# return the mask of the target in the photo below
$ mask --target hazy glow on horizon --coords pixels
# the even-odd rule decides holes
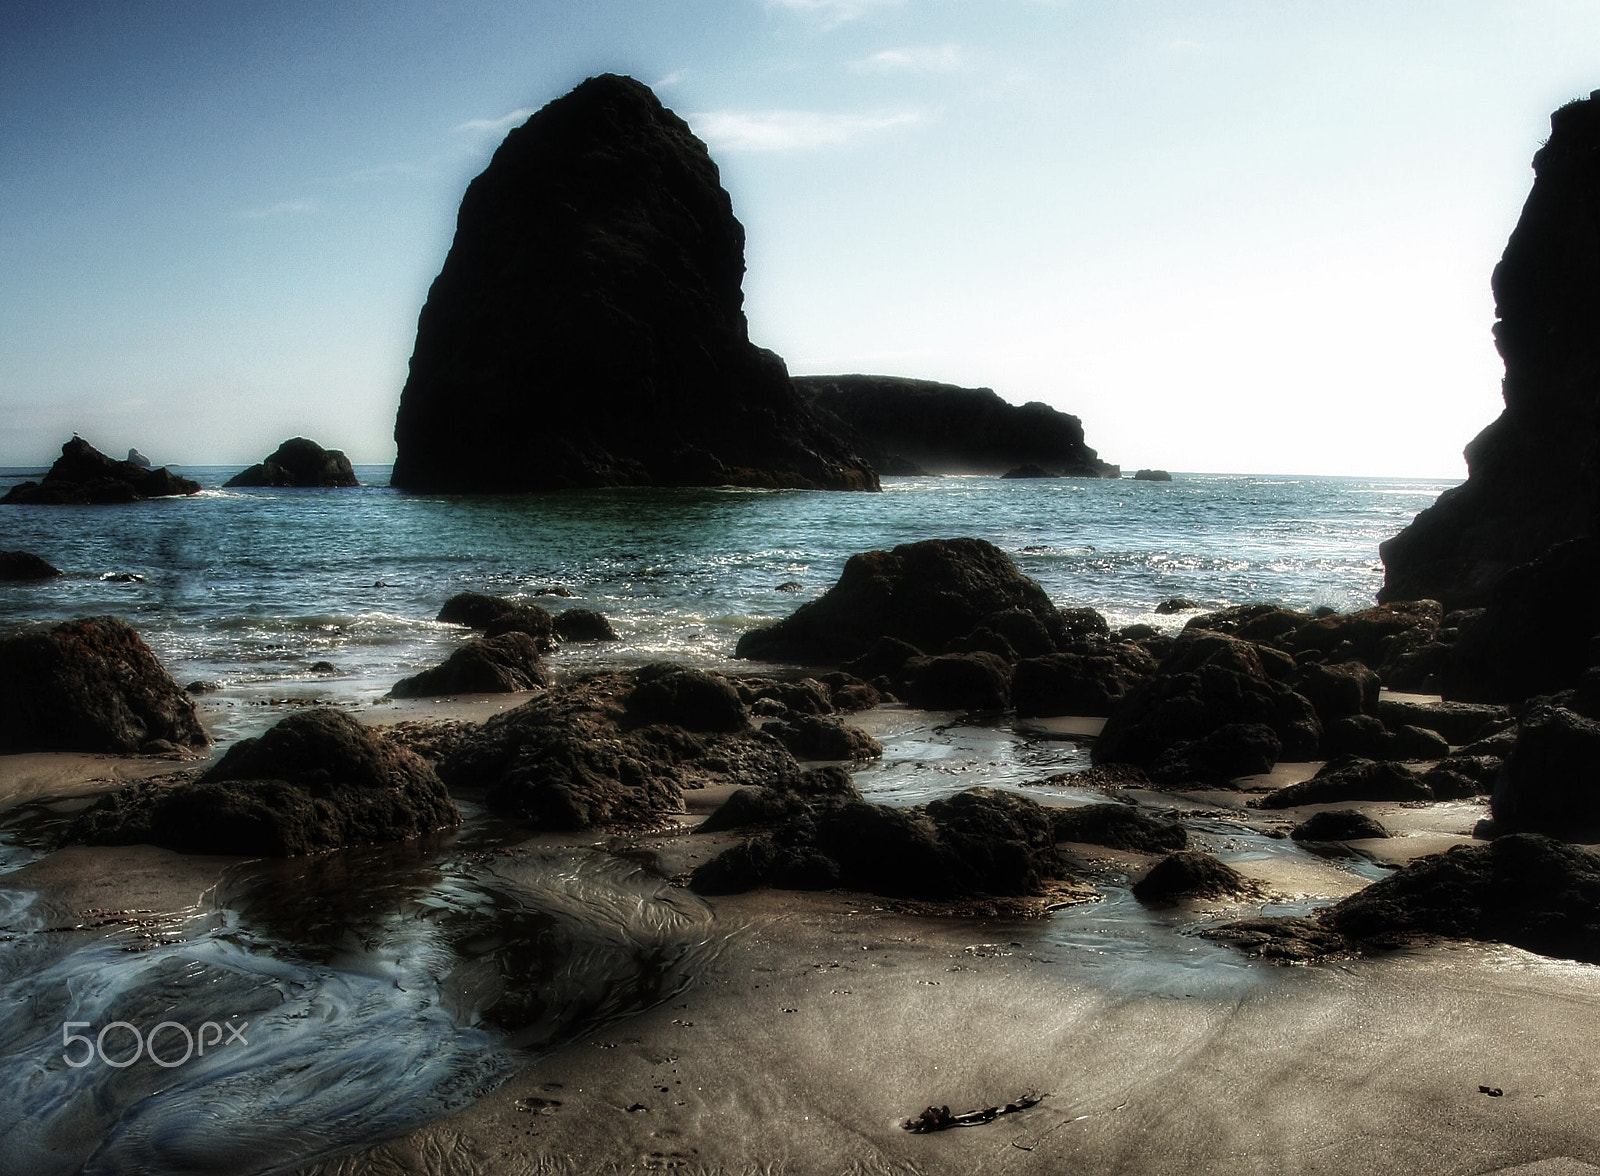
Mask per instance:
[[[393,459],[392,426],[421,304],[450,244],[459,197],[508,129],[588,75],[611,70],[646,80],[709,144],[747,232],[746,304],[753,340],[782,354],[796,373],[871,371],[990,386],[1012,401],[1043,400],[1082,418],[1089,443],[1111,462],[1185,470],[1461,476],[1460,448],[1501,410],[1489,277],[1532,181],[1529,163],[1556,106],[1600,86],[1600,6],[1559,1],[1306,5],[1253,0],[1157,0],[1108,6],[1057,0],[733,0],[437,3],[26,3],[0,11],[0,465],[46,464],[73,430],[115,455],[135,445],[160,462],[247,464],[299,433],[369,462]]]

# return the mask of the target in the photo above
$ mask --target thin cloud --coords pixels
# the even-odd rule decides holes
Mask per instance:
[[[255,220],[291,215],[303,215],[315,211],[315,203],[310,200],[294,200],[281,202],[270,206],[245,210],[240,214],[244,219]]]
[[[942,46],[915,46],[886,49],[851,63],[851,68],[858,73],[889,73],[893,72],[944,73],[959,72],[967,67],[967,57],[957,45],[947,44]]]
[[[772,111],[713,111],[690,114],[689,121],[701,138],[713,149],[728,151],[786,151],[814,149],[842,145],[859,136],[923,122],[925,115],[914,111],[891,111],[872,113],[829,113],[805,111],[776,110]]]
[[[413,176],[422,174],[424,169],[413,164],[397,163],[368,168],[353,170],[335,178],[331,182],[335,187],[384,182],[393,178]]]
[[[688,70],[680,69],[671,72],[654,82],[651,88],[656,89],[669,88],[682,83],[686,78]]]
[[[456,133],[472,134],[503,133],[512,127],[528,119],[535,111],[530,108],[518,108],[498,118],[492,119],[472,119],[457,125],[452,130]]]
[[[884,8],[900,6],[906,0],[764,0],[768,9],[779,9],[810,16],[818,20],[824,31],[833,29]]]

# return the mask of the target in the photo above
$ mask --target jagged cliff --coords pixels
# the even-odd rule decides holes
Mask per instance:
[[[1533,158],[1534,184],[1492,280],[1497,310],[1494,339],[1505,364],[1504,412],[1466,447],[1469,480],[1444,494],[1407,528],[1380,547],[1387,575],[1379,600],[1438,599],[1449,609],[1487,605],[1507,572],[1542,555],[1553,544],[1592,533],[1596,519],[1596,414],[1600,404],[1600,90],[1589,98],[1566,105],[1552,114],[1550,138]]]
[[[396,422],[393,484],[404,489],[451,492],[509,491],[607,485],[717,485],[875,489],[878,475],[792,387],[782,359],[750,343],[743,308],[744,234],[704,143],[641,82],[605,74],[589,79],[512,130],[463,198],[454,241],[419,318],[416,343]]]
[[[1081,420],[1036,401],[1017,407],[987,388],[968,388],[925,380],[873,375],[794,376],[794,384],[813,404],[835,414],[856,432],[862,451],[882,473],[908,472],[1001,474],[1021,466],[1034,465],[1051,474],[1085,477],[1117,477],[1120,469],[1101,460],[1085,443]]]

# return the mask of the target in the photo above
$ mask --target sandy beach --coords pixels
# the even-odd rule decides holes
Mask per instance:
[[[1251,792],[1146,792],[1130,797],[1185,821],[1197,846],[1227,855],[1258,891],[1250,900],[1144,913],[1125,889],[1155,858],[1091,845],[1062,845],[1075,874],[1107,896],[1046,919],[928,916],[868,895],[769,891],[711,899],[708,939],[687,987],[661,1004],[593,1029],[520,1067],[510,1079],[452,1113],[300,1170],[304,1173],[781,1173],[1172,1172],[1573,1173],[1600,1170],[1592,1044],[1600,1037],[1600,970],[1493,945],[1438,944],[1373,958],[1289,968],[1250,960],[1187,932],[1222,919],[1344,897],[1365,883],[1344,864],[1310,855],[1239,856],[1240,840],[1285,830],[1309,809],[1265,812],[1247,807]],[[139,846],[56,850],[11,873],[9,888],[38,893],[33,910],[51,926],[114,935],[204,909],[232,858],[197,858]],[[106,788],[184,766],[146,757],[34,755],[0,757],[0,803],[71,810]],[[1468,839],[1482,803],[1358,804],[1397,834],[1353,847],[1371,860],[1395,863]],[[691,833],[728,790],[689,792],[688,810],[673,827],[649,835],[569,837],[563,842],[650,857],[664,876],[680,878],[734,838]],[[1042,1094],[1039,1104],[976,1126],[916,1135],[902,1125],[931,1105],[959,1114]],[[1108,924],[1145,918],[1162,944],[1180,943],[1178,962],[1131,959],[1098,937]],[[514,699],[372,708],[362,716],[376,723],[487,716]],[[899,710],[861,717],[868,726],[905,731],[944,718]],[[1247,785],[1261,790],[1309,776],[1316,764],[1286,764]],[[514,844],[488,852],[509,861],[534,850]],[[564,840],[541,835],[539,851]]]

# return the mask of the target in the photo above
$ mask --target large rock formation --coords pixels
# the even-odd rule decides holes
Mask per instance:
[[[1013,406],[989,388],[967,388],[925,380],[870,375],[794,376],[793,383],[811,403],[836,415],[859,435],[863,451],[881,473],[918,469],[931,473],[968,473],[1004,475],[1026,466],[1038,467],[1041,475],[1117,477],[1120,469],[1103,461],[1085,443],[1081,420],[1037,401]]]
[[[489,492],[613,485],[712,485],[876,489],[878,476],[840,437],[837,422],[812,408],[793,390],[781,358],[750,343],[742,306],[743,232],[703,143],[640,82],[605,74],[588,80],[511,132],[463,197],[454,243],[424,306],[395,428],[398,451],[391,482],[404,489],[443,492]]]
[[[0,641],[0,753],[24,751],[79,751],[128,753],[156,741],[200,747],[210,742],[197,718],[193,701],[180,689],[137,633],[119,618],[102,615],[23,632]]]
[[[359,485],[350,462],[342,451],[326,449],[314,441],[300,436],[286,441],[260,463],[249,467],[224,484],[229,487],[301,487],[305,488],[352,487]]]
[[[12,487],[0,503],[32,505],[71,505],[127,503],[155,497],[196,494],[201,488],[198,482],[173,474],[165,467],[155,469],[129,461],[118,461],[98,451],[75,434],[62,448],[62,454],[40,482],[27,481]]]
[[[1505,366],[1503,413],[1466,447],[1469,480],[1444,494],[1409,527],[1380,547],[1387,569],[1381,600],[1436,599],[1448,610],[1490,604],[1497,584],[1513,568],[1537,558],[1553,544],[1593,532],[1596,507],[1596,410],[1600,400],[1600,170],[1600,93],[1555,111],[1549,141],[1534,155],[1534,184],[1492,280],[1498,319],[1493,334]]]

